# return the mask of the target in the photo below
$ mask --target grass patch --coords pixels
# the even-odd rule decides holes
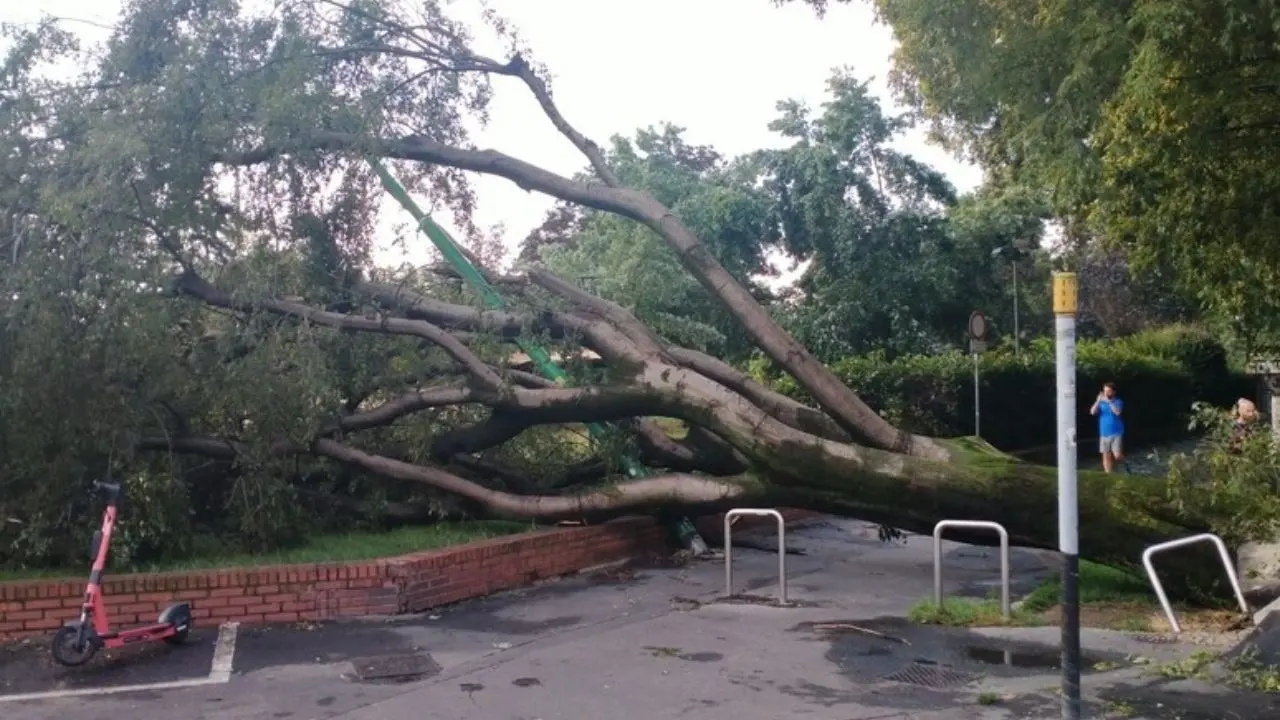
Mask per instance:
[[[1029,612],[1022,608],[1013,610],[1009,622],[1003,619],[999,600],[953,597],[945,600],[941,607],[931,599],[919,601],[908,610],[907,619],[912,623],[950,626],[955,627],[975,627],[1009,625],[1020,626],[1031,626],[1045,624],[1039,613]]]
[[[1079,594],[1081,604],[1120,603],[1135,603],[1155,605],[1157,601],[1149,583],[1143,578],[1119,569],[1082,560],[1079,569]],[[1056,576],[1037,588],[1023,600],[1022,608],[1030,611],[1043,612],[1060,604],[1060,579]]]
[[[1081,626],[1133,632],[1165,632],[1171,629],[1146,578],[1119,569],[1085,561],[1080,563]],[[940,609],[930,600],[921,601],[909,610],[908,619],[915,623],[970,627],[1010,625],[1057,625],[1060,621],[1060,579],[1055,576],[1037,588],[1021,602],[1008,623],[1001,617],[998,600],[990,598],[982,600],[951,598]],[[1234,629],[1241,619],[1234,608],[1199,608],[1177,607],[1176,611],[1184,630],[1216,632]]]
[[[113,566],[108,559],[108,574],[164,572],[227,568],[356,561],[388,557],[459,545],[475,541],[532,530],[536,527],[527,523],[503,521],[441,522],[423,526],[404,527],[385,532],[357,532],[313,537],[300,546],[264,554],[203,554],[172,563],[147,564],[129,567]],[[87,558],[84,567],[71,569],[44,569],[0,570],[0,581],[77,577],[87,573],[89,562]]]

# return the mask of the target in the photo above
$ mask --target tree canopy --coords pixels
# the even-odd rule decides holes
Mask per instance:
[[[929,122],[934,136],[980,163],[994,182],[1023,184],[1046,192],[1072,243],[1101,243],[1126,255],[1139,269],[1157,270],[1251,343],[1274,343],[1278,313],[1273,288],[1280,268],[1280,245],[1274,241],[1280,173],[1274,152],[1280,101],[1272,78],[1280,52],[1280,7],[1256,0],[1138,0],[1123,2],[1025,2],[873,0],[879,18],[891,27],[900,44],[894,58],[894,85],[900,97]]]
[[[1049,264],[1037,246],[1050,199],[1037,186],[1002,184],[960,199],[936,171],[889,147],[907,120],[885,113],[852,75],[836,72],[820,112],[786,100],[773,127],[785,146],[732,158],[688,142],[676,126],[650,128],[600,147],[562,115],[533,54],[492,14],[484,22],[508,47],[500,60],[482,56],[452,3],[427,0],[411,7],[368,0],[310,0],[268,7],[231,0],[132,0],[104,46],[82,48],[54,22],[12,29],[0,79],[0,236],[8,239],[0,268],[0,453],[0,562],[51,562],[79,554],[71,529],[89,506],[88,479],[118,471],[141,509],[123,538],[126,551],[144,554],[189,526],[263,547],[368,506],[408,513],[486,513],[550,520],[673,508],[708,510],[744,502],[813,507],[920,531],[941,517],[996,516],[1022,544],[1048,545],[1056,491],[1053,470],[1017,461],[978,439],[928,437],[888,422],[822,361],[852,352],[910,353],[957,345],[961,318],[975,305],[1009,297],[993,254],[1009,249],[1024,278],[1043,278]],[[474,241],[472,174],[499,176],[562,203],[528,241],[520,268],[482,268],[511,304],[489,307],[446,267],[392,272],[372,262],[384,189],[370,161],[385,163],[413,191],[448,212]],[[1154,539],[1214,526],[1219,517],[1201,507],[1174,507],[1159,480],[1083,477],[1083,555],[1130,559]],[[575,177],[560,176],[501,150],[476,150],[466,128],[485,115],[494,77],[518,81],[590,167]],[[568,383],[535,375],[514,356],[515,340],[543,343],[568,366]],[[772,253],[806,266],[794,291],[776,296],[764,286]],[[760,382],[741,367],[749,355],[790,376],[804,402]],[[620,473],[619,451],[637,453],[650,472]],[[582,439],[584,423],[614,423],[604,438]]]

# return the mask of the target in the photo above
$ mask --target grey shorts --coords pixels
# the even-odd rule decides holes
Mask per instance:
[[[1110,453],[1114,456],[1123,456],[1123,436],[1119,435],[1101,437],[1099,441],[1099,450],[1100,454]]]

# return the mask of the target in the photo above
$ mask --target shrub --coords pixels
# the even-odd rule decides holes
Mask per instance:
[[[1264,422],[1240,438],[1233,438],[1233,419],[1230,412],[1205,404],[1197,404],[1191,426],[1205,434],[1193,452],[1172,456],[1169,466],[1169,489],[1175,508],[1196,518],[1221,536],[1230,547],[1237,547],[1249,541],[1274,540],[1280,529],[1280,448]]]
[[[1115,341],[1080,341],[1077,345],[1077,421],[1081,443],[1096,435],[1096,420],[1087,413],[1103,382],[1114,380],[1125,403],[1126,436],[1135,443],[1162,441],[1186,434],[1193,403],[1199,400],[1224,405],[1252,391],[1250,380],[1229,371],[1224,348],[1213,337],[1194,327],[1170,326]],[[832,364],[833,371],[886,418],[912,432],[940,436],[972,435],[974,431],[973,358],[958,351],[939,355],[902,357],[887,362],[881,354],[847,358]],[[1055,444],[1056,432],[1056,382],[1053,340],[1043,337],[1026,345],[1019,357],[1003,347],[984,354],[980,359],[981,437],[1004,450],[1019,450]],[[775,381],[776,388],[799,399],[807,398],[788,375]]]

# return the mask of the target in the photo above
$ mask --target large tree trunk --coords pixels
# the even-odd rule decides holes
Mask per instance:
[[[574,302],[578,309],[527,316],[454,305],[418,295],[405,287],[366,283],[356,288],[394,315],[376,319],[322,310],[275,298],[239,299],[188,271],[176,280],[177,291],[216,307],[243,312],[265,312],[346,331],[409,335],[442,347],[464,373],[465,380],[437,384],[349,415],[320,430],[309,445],[281,439],[271,450],[281,454],[311,454],[349,464],[385,477],[430,485],[471,499],[498,515],[549,519],[598,518],[651,509],[717,510],[732,506],[792,506],[865,519],[925,534],[941,519],[983,519],[1002,523],[1015,544],[1046,548],[1056,546],[1056,471],[1017,460],[974,438],[934,441],[945,450],[945,460],[854,445],[842,429],[817,411],[758,384],[725,363],[687,349],[662,346],[628,311],[582,292],[543,272],[503,279],[511,287],[538,285]],[[533,425],[623,420],[634,424],[648,463],[667,472],[562,496],[517,495],[489,488],[477,454],[510,440]],[[1166,502],[1164,482],[1154,478],[1084,472],[1080,483],[1081,556],[1109,564],[1134,565],[1149,544],[1204,528]],[[487,332],[510,338],[528,332],[574,333],[615,368],[616,384],[570,388],[486,364],[455,336]],[[360,447],[353,433],[385,425],[422,409],[479,404],[493,409],[489,420],[450,431],[437,440],[431,454],[440,465],[416,465]],[[225,457],[237,455],[236,445],[212,438],[188,437],[169,440],[146,439],[143,445]],[[657,417],[677,418],[693,429],[685,439],[670,438],[649,419]],[[995,540],[989,533],[956,533],[952,536],[988,545]]]

